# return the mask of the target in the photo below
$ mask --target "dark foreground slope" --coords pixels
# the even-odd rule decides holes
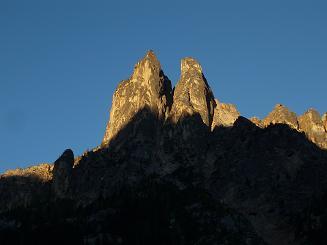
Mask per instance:
[[[191,58],[183,59],[181,80],[173,91],[168,79],[163,73],[154,55],[150,53],[138,63],[131,78],[120,84],[114,96],[112,111],[102,146],[75,159],[72,151],[67,149],[54,164],[46,164],[19,171],[13,171],[0,176],[0,244],[188,244],[326,244],[327,220],[327,151],[322,149],[321,131],[311,131],[319,141],[319,146],[298,129],[297,121],[283,108],[277,107],[276,114],[271,120],[277,123],[263,126],[259,123],[255,124],[239,115],[231,105],[223,104],[215,100],[199,65]]]

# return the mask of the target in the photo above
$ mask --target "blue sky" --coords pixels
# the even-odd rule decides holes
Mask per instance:
[[[216,97],[222,101],[236,104],[241,113],[246,116],[266,116],[276,103],[285,104],[299,115],[312,106],[322,113],[327,111],[327,1],[261,1],[124,1],[70,1],[0,0],[0,172],[10,168],[23,167],[42,162],[53,162],[67,148],[72,148],[77,155],[101,142],[109,112],[113,92],[119,81],[128,78],[135,64],[149,49],[153,49],[161,62],[164,71],[175,85],[179,79],[180,59],[186,56],[193,56],[199,60]]]

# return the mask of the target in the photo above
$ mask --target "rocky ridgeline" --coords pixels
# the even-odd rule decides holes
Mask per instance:
[[[34,177],[44,182],[46,182],[52,179],[53,164],[42,163],[44,164],[42,164],[37,165],[26,168],[21,168],[13,170],[9,170],[5,172],[5,173],[1,175],[1,178],[7,178],[15,176],[16,177]]]
[[[120,83],[114,93],[110,117],[102,144],[107,145],[112,138],[131,120],[134,115],[144,108],[148,108],[159,119],[163,121],[169,120],[176,124],[181,118],[197,114],[201,116],[203,123],[213,130],[216,127],[231,127],[240,115],[235,105],[222,103],[215,99],[210,87],[203,73],[201,65],[193,58],[188,57],[181,60],[181,77],[173,90],[170,81],[164,74],[159,62],[152,51],[149,51],[143,59],[138,62],[130,79]],[[281,104],[277,104],[273,110],[262,120],[255,117],[250,119],[253,123],[262,128],[267,127],[272,124],[285,124],[294,129],[300,132],[304,132],[309,139],[320,147],[327,148],[327,132],[326,125],[327,119],[326,112],[323,117],[314,109],[309,110],[299,117],[293,112]]]
[[[262,127],[266,127],[272,124],[285,124],[294,129],[300,132],[304,132],[309,140],[316,144],[323,149],[327,149],[327,129],[325,124],[326,112],[322,118],[319,112],[314,109],[310,109],[300,116],[298,116],[293,112],[286,107],[280,104],[277,104],[272,112],[265,118],[262,121],[254,119],[253,122],[258,126]]]
[[[184,58],[181,62],[181,77],[174,89],[153,52],[149,51],[136,65],[130,78],[121,82],[113,95],[110,117],[101,146],[74,158],[73,152],[68,149],[52,164],[42,164],[28,168],[8,171],[0,176],[0,244],[110,244],[274,244],[278,245],[323,244],[327,230],[327,150],[327,112],[322,116],[312,108],[299,117],[280,103],[262,120],[255,117],[248,119],[242,117],[234,105],[221,102],[215,98],[199,63],[193,58]]]
[[[34,198],[38,198],[44,200],[48,196],[43,194],[47,192],[53,177],[53,164],[48,164],[44,163],[39,165],[34,166],[23,169],[19,168],[20,169],[10,170],[1,175],[0,176],[0,212],[6,210],[14,208],[21,206],[25,207],[29,206],[32,202]]]

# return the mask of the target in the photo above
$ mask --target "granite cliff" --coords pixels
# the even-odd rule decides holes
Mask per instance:
[[[8,171],[0,176],[0,244],[277,244],[326,244],[327,214],[327,114],[321,115],[312,108],[299,117],[280,103],[263,119],[242,117],[234,105],[221,102],[215,98],[199,62],[189,57],[181,60],[181,78],[174,88],[162,69],[160,63],[153,52],[149,51],[136,65],[130,78],[121,82],[114,93],[110,115],[102,142],[100,146],[77,157],[68,149],[52,164],[43,164],[24,169]]]

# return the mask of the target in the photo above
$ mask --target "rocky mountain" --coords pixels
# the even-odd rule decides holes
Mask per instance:
[[[194,58],[181,59],[181,78],[173,89],[153,51],[149,51],[136,65],[130,78],[120,83],[114,93],[111,110],[104,137],[100,146],[77,157],[68,149],[52,164],[43,164],[24,169],[8,171],[0,176],[0,244],[189,244],[302,244],[326,244],[327,218],[327,113],[322,116],[312,108],[299,117],[279,103],[265,119],[242,117],[234,105],[221,102],[215,98],[205,77],[201,66]]]

